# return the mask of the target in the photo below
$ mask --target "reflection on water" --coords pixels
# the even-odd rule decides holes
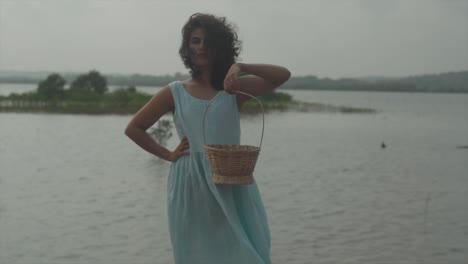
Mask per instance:
[[[269,113],[266,117],[264,140],[255,175],[267,209],[272,233],[272,258],[276,263],[465,263],[468,258],[468,189],[468,151],[455,146],[468,144],[468,95],[431,94],[322,92],[291,91],[303,100],[343,105],[379,108],[383,111],[377,114]],[[0,113],[0,263],[172,263],[165,208],[166,180],[169,164],[155,159],[124,137],[123,130],[131,116],[104,116]],[[241,120],[244,144],[257,144],[261,129],[260,116]],[[173,137],[168,144],[173,147],[178,143]],[[388,147],[381,148],[383,140]]]

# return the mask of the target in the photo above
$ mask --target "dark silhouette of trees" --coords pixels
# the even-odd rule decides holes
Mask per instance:
[[[39,95],[45,99],[51,99],[55,98],[60,99],[58,98],[63,98],[64,94],[64,87],[66,83],[65,79],[60,75],[56,73],[54,73],[50,75],[44,80],[39,83],[37,91]]]
[[[74,92],[76,91],[85,92],[95,92],[99,94],[103,94],[108,90],[106,78],[101,75],[98,71],[94,70],[93,70],[89,72],[90,73],[80,75],[71,83],[70,90]]]

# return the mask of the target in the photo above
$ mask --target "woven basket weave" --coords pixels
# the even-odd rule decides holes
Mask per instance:
[[[259,146],[220,144],[206,144],[205,121],[208,110],[214,98],[210,102],[206,108],[203,120],[203,126],[204,146],[207,158],[213,173],[213,182],[216,184],[233,184],[242,185],[254,183],[253,172],[260,152],[260,148],[262,143],[264,130],[264,113],[263,106],[257,98],[249,94],[243,92],[237,91],[237,93],[243,94],[251,97],[259,103],[261,107],[263,116],[262,123],[262,133]]]

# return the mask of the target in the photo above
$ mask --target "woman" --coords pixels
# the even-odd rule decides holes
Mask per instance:
[[[240,42],[234,29],[225,19],[211,15],[198,13],[191,16],[182,29],[183,38],[179,53],[186,67],[190,69],[191,78],[187,80],[172,82],[157,93],[132,119],[125,130],[125,134],[143,149],[160,158],[172,162],[168,180],[167,204],[170,235],[174,253],[175,263],[205,264],[216,263],[230,264],[249,263],[270,263],[270,237],[266,214],[256,183],[246,186],[216,185],[211,181],[212,174],[204,153],[203,132],[206,136],[207,144],[240,144],[239,110],[249,97],[236,94],[239,90],[255,96],[259,96],[271,91],[289,79],[291,73],[283,67],[264,64],[236,63],[240,50]],[[146,131],[167,112],[172,112],[177,132],[181,140],[175,150],[171,151],[156,143]],[[205,132],[203,126],[203,117],[210,100],[213,100],[206,116]],[[239,76],[241,72],[246,74]]]

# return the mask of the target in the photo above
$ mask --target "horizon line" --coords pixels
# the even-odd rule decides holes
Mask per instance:
[[[174,76],[178,74],[183,75],[189,75],[189,73],[178,72],[170,73],[159,74],[137,73],[129,73],[107,72],[98,70],[94,68],[86,71],[64,71],[42,70],[10,70],[0,69],[0,73],[13,73],[46,74],[56,73],[63,74],[82,74],[91,71],[95,70],[99,72],[103,75],[115,75],[130,76],[135,75],[148,76],[159,77],[167,75]],[[435,75],[451,73],[457,73],[468,72],[468,67],[467,69],[455,70],[450,70],[438,72],[424,73],[411,74],[397,75],[386,75],[382,74],[374,75],[364,75],[352,77],[337,77],[321,76],[313,74],[305,74],[291,75],[291,77],[311,77],[313,76],[322,79],[352,79],[375,78],[396,78],[409,77],[431,75]]]

